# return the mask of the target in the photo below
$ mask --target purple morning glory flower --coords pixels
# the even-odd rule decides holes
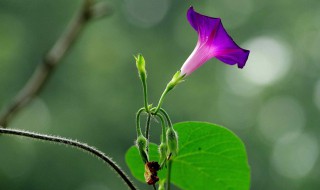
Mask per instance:
[[[223,26],[220,18],[214,18],[202,15],[194,11],[193,7],[190,7],[187,13],[187,18],[191,26],[197,31],[198,35],[198,41],[196,46],[194,50],[187,60],[186,60],[181,69],[181,75],[187,75],[191,74],[191,73],[210,59],[214,57],[227,64],[232,65],[237,64],[238,68],[243,68],[245,65],[249,55],[250,51],[243,49],[236,44],[226,31]]]

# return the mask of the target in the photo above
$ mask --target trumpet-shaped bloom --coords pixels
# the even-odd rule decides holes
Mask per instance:
[[[205,63],[205,62],[214,57],[227,64],[232,65],[236,64],[240,68],[244,67],[248,58],[250,51],[243,49],[236,44],[226,31],[223,26],[220,18],[214,18],[202,15],[194,11],[193,7],[190,7],[187,13],[187,18],[191,26],[197,31],[198,35],[198,41],[196,46],[194,50],[187,60],[186,60],[181,69],[181,75],[188,75]]]

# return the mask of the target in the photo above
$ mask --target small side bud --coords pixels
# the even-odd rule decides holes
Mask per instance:
[[[174,75],[170,82],[168,83],[167,87],[170,91],[171,90],[177,85],[182,82],[183,82],[183,77],[184,79],[185,75],[181,75],[181,71],[177,71]]]
[[[144,163],[148,162],[149,158],[148,160],[147,147],[147,139],[142,135],[141,135],[137,138],[136,143],[136,145],[139,151],[139,153]]]
[[[165,163],[167,157],[167,153],[168,149],[166,144],[165,143],[161,143],[158,148],[158,149],[160,156],[159,162],[162,167],[163,163]]]
[[[168,129],[166,133],[167,145],[169,155],[173,156],[177,155],[178,151],[178,136],[174,129],[172,127],[168,128]]]
[[[144,57],[140,54],[139,53],[136,57],[135,55],[136,64],[137,70],[138,68],[139,75],[141,79],[141,80],[145,80],[147,76],[145,66],[145,61]]]

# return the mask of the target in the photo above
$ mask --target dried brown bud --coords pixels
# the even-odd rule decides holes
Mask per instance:
[[[159,181],[159,177],[157,175],[157,171],[161,170],[160,169],[160,165],[156,162],[152,161],[153,162],[147,162],[145,165],[145,174],[144,172],[145,181],[150,185],[152,185]]]

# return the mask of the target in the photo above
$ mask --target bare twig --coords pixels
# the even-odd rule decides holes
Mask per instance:
[[[11,129],[5,129],[0,126],[0,133],[2,134],[6,134],[22,136],[40,140],[55,142],[60,144],[64,144],[70,146],[78,148],[90,153],[95,156],[102,160],[115,170],[118,174],[124,181],[131,190],[135,190],[137,189],[133,184],[129,178],[121,168],[107,156],[102,152],[93,147],[83,143],[73,140],[55,136],[40,134],[21,130]]]
[[[65,55],[77,38],[86,24],[94,18],[98,18],[110,13],[111,12],[105,4],[99,3],[95,4],[93,0],[85,0],[81,8],[75,15],[64,32],[56,42],[47,54],[42,61],[36,68],[33,74],[30,78],[25,85],[9,104],[1,111],[0,116],[0,124],[5,128],[16,113],[27,105],[33,98],[39,94],[52,74],[54,69]]]

